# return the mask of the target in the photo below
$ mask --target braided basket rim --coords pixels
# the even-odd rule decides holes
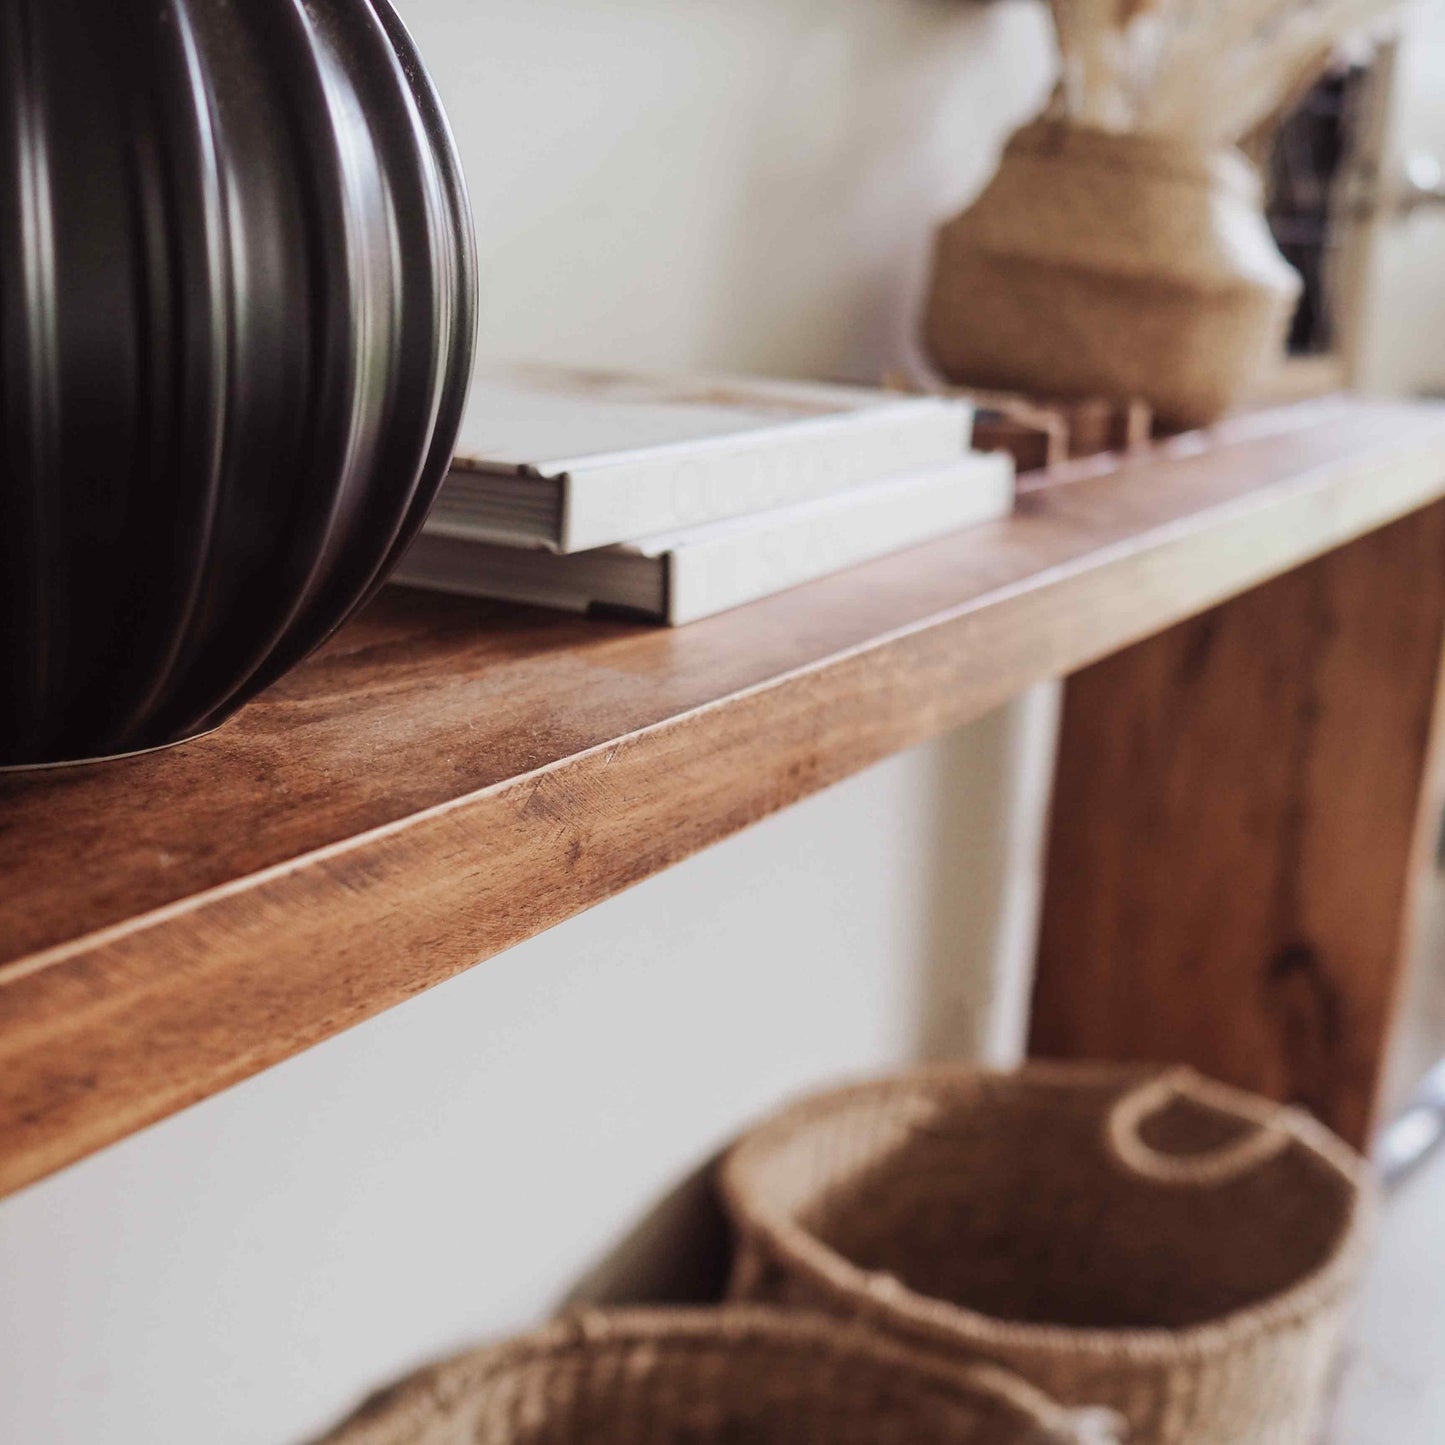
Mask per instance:
[[[855,1264],[801,1226],[785,1211],[759,1201],[752,1186],[753,1170],[763,1157],[805,1128],[866,1100],[972,1092],[981,1084],[1005,1091],[1010,1085],[1066,1089],[1083,1085],[1146,1085],[1166,1075],[1185,1073],[1205,1083],[1215,1099],[1233,1096],[1247,1112],[1258,1112],[1259,1097],[1176,1067],[1040,1061],[1011,1070],[939,1065],[854,1081],[803,1096],[744,1135],[725,1152],[718,1169],[718,1189],[743,1246],[761,1247],[766,1255],[824,1290],[847,1313],[946,1347],[1017,1349],[1060,1357],[1086,1355],[1167,1366],[1217,1356],[1342,1305],[1363,1263],[1377,1207],[1372,1174],[1363,1158],[1312,1116],[1288,1106],[1271,1105],[1276,1121],[1345,1185],[1350,1197],[1345,1224],[1327,1258],[1285,1291],[1187,1327],[1086,1327],[1006,1320],[954,1303],[931,1298],[890,1275],[875,1274]]]
[[[845,1356],[865,1367],[905,1376],[939,1394],[960,1399],[992,1396],[1017,1412],[1022,1420],[1061,1441],[1077,1439],[1079,1412],[1059,1404],[1038,1387],[1007,1368],[985,1362],[961,1361],[875,1330],[862,1323],[823,1313],[752,1304],[726,1304],[713,1307],[650,1307],[575,1310],[533,1331],[469,1351],[425,1368],[376,1393],[315,1445],[404,1445],[436,1425],[439,1415],[461,1407],[469,1396],[510,1371],[541,1362],[620,1349],[651,1347],[672,1356],[731,1346],[759,1345],[776,1354]]]

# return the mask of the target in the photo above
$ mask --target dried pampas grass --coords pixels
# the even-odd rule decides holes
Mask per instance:
[[[1079,124],[1112,131],[1157,135],[1207,144],[1234,143],[1256,129],[1318,73],[1346,37],[1377,25],[1399,9],[1399,0],[1050,0],[1062,58],[1062,74],[1051,113]]]

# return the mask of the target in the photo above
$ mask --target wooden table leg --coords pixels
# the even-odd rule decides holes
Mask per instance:
[[[1436,699],[1445,626],[1445,504],[1441,502],[1075,675],[1066,688],[1030,1049],[1035,1056],[1185,1061],[1226,1080],[1307,1106],[1357,1145],[1371,1134],[1405,952],[1412,884],[1433,841]]]

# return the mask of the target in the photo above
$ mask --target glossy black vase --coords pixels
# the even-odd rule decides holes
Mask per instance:
[[[383,0],[0,0],[0,767],[123,755],[207,732],[318,645],[375,590],[423,518],[451,456],[470,372],[475,324],[475,257],[470,214],[454,146],[438,100],[400,20]]]

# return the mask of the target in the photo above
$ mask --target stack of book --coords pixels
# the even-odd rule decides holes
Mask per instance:
[[[749,380],[688,380],[531,368],[484,374],[474,383],[456,459],[425,527],[394,576],[405,584],[577,610],[620,613],[673,624],[685,623],[1009,512],[1013,501],[1013,467],[1008,457],[970,452],[972,408],[964,401],[818,384]]]

